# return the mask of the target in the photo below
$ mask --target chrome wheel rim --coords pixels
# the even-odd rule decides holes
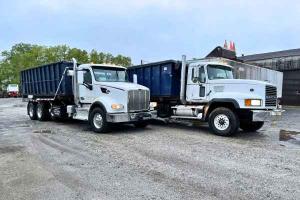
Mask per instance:
[[[229,119],[226,115],[222,114],[217,115],[214,119],[214,125],[217,129],[222,131],[226,130],[229,127],[230,123]]]
[[[42,117],[42,110],[41,106],[38,106],[37,111],[37,115],[39,119]]]
[[[98,129],[101,129],[103,125],[103,118],[101,114],[100,113],[96,113],[93,118],[93,122],[94,126]]]

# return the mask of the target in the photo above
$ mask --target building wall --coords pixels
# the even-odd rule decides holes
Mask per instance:
[[[300,106],[300,56],[289,56],[291,57],[274,58],[262,60],[252,61],[244,61],[247,63],[270,69],[281,71],[283,72],[283,80],[282,101],[283,105],[285,105]]]
[[[291,57],[275,58],[253,61],[244,61],[247,63],[255,65],[262,67],[280,71],[291,70],[300,69],[300,56],[295,56]]]

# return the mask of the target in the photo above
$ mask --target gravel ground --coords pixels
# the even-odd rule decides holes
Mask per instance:
[[[144,129],[136,129],[132,126],[116,125],[110,134],[96,134],[92,132],[87,124],[79,121],[61,122],[48,122],[30,121],[26,113],[26,104],[19,99],[0,99],[0,199],[123,199],[273,199],[299,199],[300,193],[300,145],[296,134],[300,131],[300,108],[288,108],[282,120],[277,123],[269,123],[256,133],[239,133],[234,137],[229,138],[219,137],[211,134],[206,126],[191,126],[179,124],[154,124]],[[289,140],[283,137],[283,141],[279,141],[279,136],[291,132],[296,138]]]

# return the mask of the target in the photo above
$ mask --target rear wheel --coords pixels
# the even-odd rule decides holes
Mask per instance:
[[[45,121],[50,119],[49,107],[47,103],[38,103],[37,108],[37,119],[40,121]]]
[[[106,119],[106,113],[100,108],[94,108],[91,113],[89,118],[89,122],[92,127],[93,131],[97,133],[105,133],[109,131],[109,125]]]
[[[222,136],[229,136],[234,134],[238,131],[239,125],[239,119],[237,115],[231,110],[227,108],[223,107],[219,107],[221,108],[217,108],[210,113],[209,118],[209,126],[211,130],[212,130],[214,134]]]
[[[31,102],[29,102],[27,106],[27,111],[29,116],[31,120],[36,120],[37,118],[37,105],[35,103]]]
[[[260,122],[244,121],[243,123],[243,120],[240,124],[240,127],[243,131],[248,132],[254,132],[260,129],[264,124],[264,122]]]

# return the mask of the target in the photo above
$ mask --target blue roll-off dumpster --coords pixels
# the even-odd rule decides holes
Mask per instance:
[[[147,87],[150,89],[151,99],[152,101],[156,101],[158,99],[163,100],[179,100],[180,96],[180,88],[181,66],[181,62],[173,60],[168,60],[164,61],[140,65],[133,66],[128,69],[129,81],[133,82],[133,77],[135,73],[137,76],[137,83]]]
[[[21,71],[21,80],[22,94],[23,98],[27,98],[29,94],[37,98],[53,98],[57,90],[60,81],[62,81],[57,94],[59,98],[69,98],[73,96],[72,83],[72,77],[68,76],[64,73],[66,68],[73,69],[73,62],[60,61],[62,62],[58,62],[49,64]],[[62,80],[62,76],[64,76],[63,78]]]

